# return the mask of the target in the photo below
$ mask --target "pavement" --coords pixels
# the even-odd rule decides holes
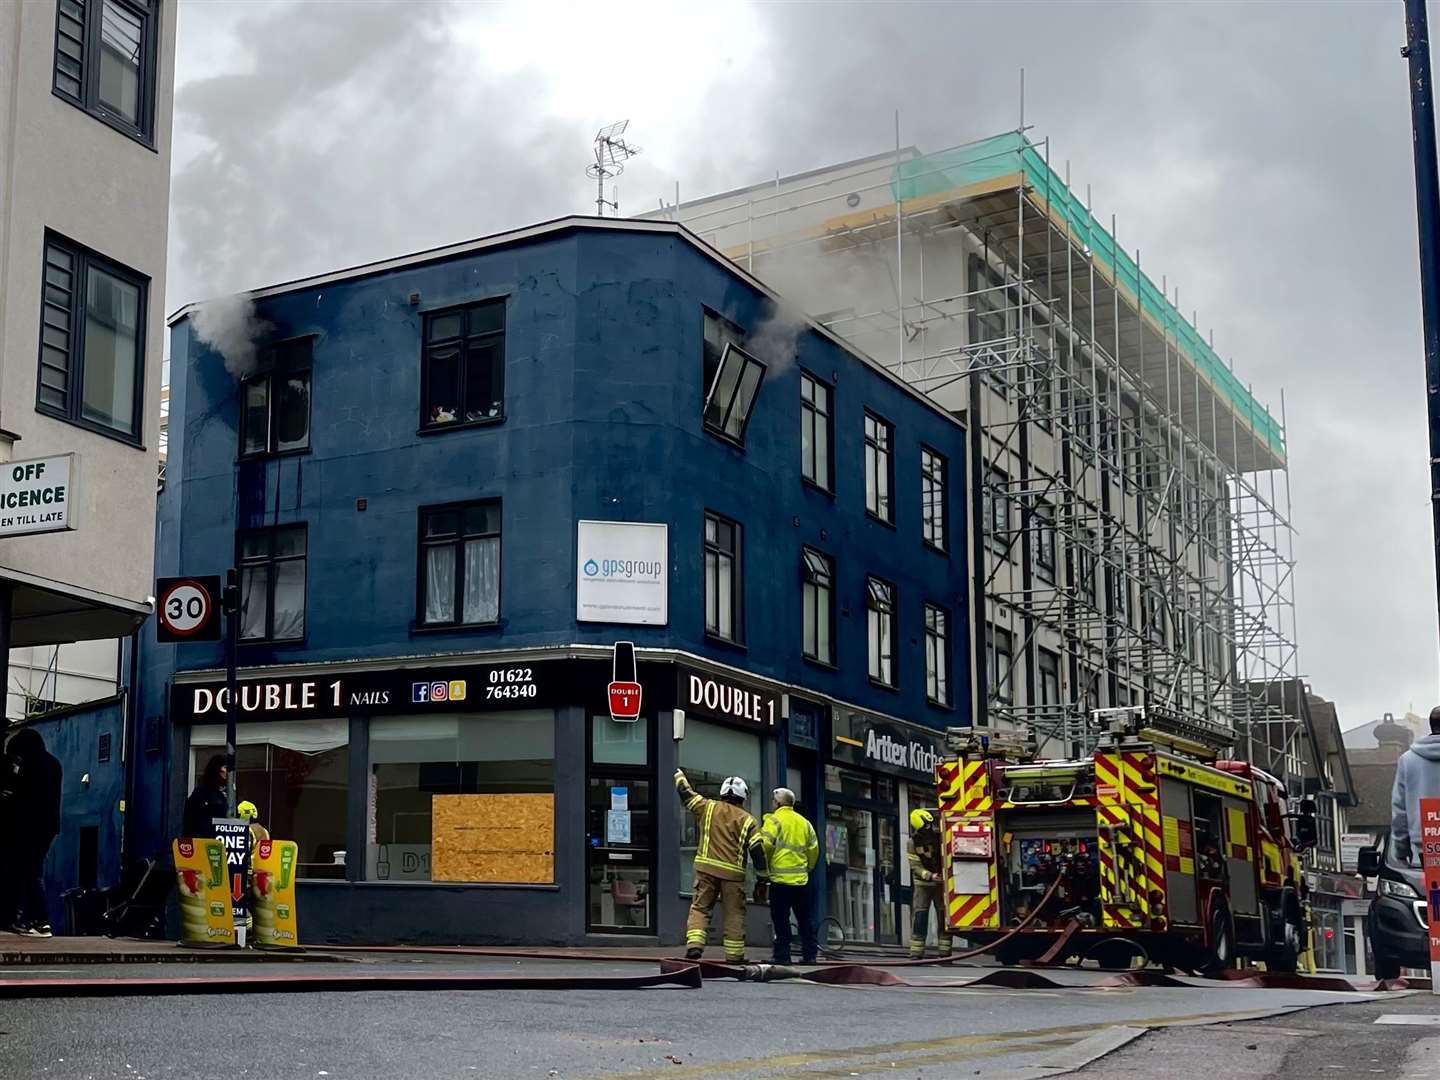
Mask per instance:
[[[409,977],[530,976],[557,978],[654,973],[650,964],[608,957],[588,960],[432,953],[345,953],[343,965],[311,970],[250,961],[185,971],[154,963],[0,966],[0,985],[78,976],[134,980],[121,997],[0,1000],[0,1077],[111,1078],[354,1077],[532,1077],[578,1080],[618,1077],[688,1080],[763,1080],[891,1076],[1031,1080],[1064,1074],[1109,1051],[1093,1070],[1183,1033],[1181,1025],[1234,1025],[1215,1030],[1240,1031],[1239,1021],[1269,1017],[1288,1032],[1319,1017],[1364,1007],[1399,1012],[1430,995],[1275,990],[1220,984],[1143,987],[1099,986],[1100,973],[1062,972],[1047,989],[952,985],[994,972],[994,968],[890,969],[909,986],[828,985],[707,980],[701,989],[589,990],[393,990],[377,984],[360,993],[310,992],[159,996],[145,992],[144,981],[186,977],[303,979],[337,972]],[[1185,1075],[1152,1062],[1121,1076]],[[1440,1034],[1412,1027],[1394,1040]],[[1242,1074],[1206,1066],[1206,1078]],[[1193,1046],[1177,1053],[1181,1060],[1198,1061]]]
[[[285,962],[336,959],[333,954],[310,951],[292,952],[188,948],[175,942],[121,938],[65,936],[41,938],[0,931],[0,966],[14,966],[24,964],[91,964],[220,962],[228,963],[261,957],[266,962]]]

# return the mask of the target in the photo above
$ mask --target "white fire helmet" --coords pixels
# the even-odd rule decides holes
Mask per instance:
[[[720,797],[733,796],[743,802],[748,798],[748,786],[743,778],[736,776],[725,778],[720,789]]]

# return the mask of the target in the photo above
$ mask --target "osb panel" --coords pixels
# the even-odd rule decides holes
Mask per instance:
[[[432,800],[432,880],[486,883],[554,883],[554,796],[550,794],[470,794],[462,795],[435,795]]]

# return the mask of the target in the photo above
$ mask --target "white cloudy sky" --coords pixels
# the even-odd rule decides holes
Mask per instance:
[[[181,6],[168,309],[196,299],[594,208],[584,169],[597,127],[626,117],[643,152],[619,182],[623,212],[639,212],[680,186],[687,198],[893,146],[893,111],[899,108],[905,141],[933,150],[1016,126],[1018,69],[1026,68],[1027,119],[1080,188],[1091,185],[1098,216],[1118,215],[1121,243],[1141,249],[1151,275],[1166,274],[1261,400],[1276,408],[1285,388],[1297,538],[1301,667],[1318,692],[1337,700],[1345,727],[1412,705],[1422,713],[1440,699],[1407,88],[1399,0],[1352,3],[689,3],[521,4],[194,0]]]

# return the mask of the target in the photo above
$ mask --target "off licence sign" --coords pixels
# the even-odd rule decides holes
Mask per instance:
[[[1430,963],[1432,976],[1432,992],[1440,994],[1440,798],[1421,798],[1420,802],[1422,862],[1429,930]]]
[[[0,537],[67,530],[72,528],[71,507],[73,500],[74,454],[48,458],[12,461],[0,466]]]

